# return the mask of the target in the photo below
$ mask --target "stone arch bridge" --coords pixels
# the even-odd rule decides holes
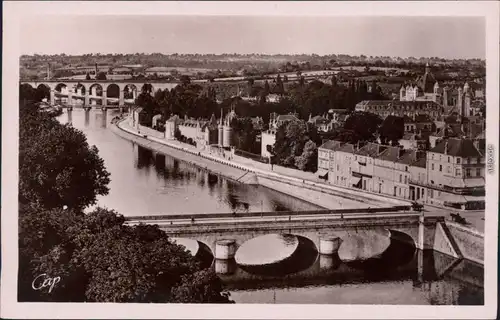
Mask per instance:
[[[130,80],[52,80],[30,81],[20,81],[20,84],[27,84],[36,89],[40,86],[47,86],[50,90],[50,104],[55,105],[57,97],[67,99],[66,107],[78,106],[85,107],[97,106],[97,102],[100,101],[100,107],[118,107],[129,106],[135,103],[135,99],[145,84],[150,86],[152,95],[159,90],[171,90],[179,84],[178,82],[169,82],[150,80]],[[113,86],[118,93],[118,97],[108,97],[108,90]],[[75,99],[83,100],[83,103],[76,105],[73,103]],[[130,97],[125,97],[128,92]],[[110,102],[119,104],[108,104]]]
[[[337,247],[345,236],[355,233],[377,232],[388,235],[393,239],[410,244],[421,250],[431,249],[458,258],[462,258],[460,252],[445,224],[443,216],[425,216],[421,213],[415,212],[385,212],[375,209],[342,209],[299,212],[277,212],[234,214],[212,214],[127,217],[127,224],[157,224],[170,236],[174,238],[185,238],[195,240],[209,248],[216,259],[231,259],[242,244],[251,239],[260,236],[270,234],[291,234],[303,237],[311,241],[316,247],[320,254],[332,254],[332,246]]]

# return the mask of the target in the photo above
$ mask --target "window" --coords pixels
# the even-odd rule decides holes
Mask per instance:
[[[467,168],[469,169],[466,169],[466,177],[470,177],[471,175],[471,169]]]
[[[455,173],[456,176],[461,176],[461,172],[460,168],[456,168]]]
[[[447,166],[447,173],[451,173],[451,167],[449,166]]]
[[[406,175],[404,180],[405,182],[403,183],[407,184],[408,182],[407,176]]]
[[[450,157],[448,155],[448,163],[450,163]]]
[[[405,166],[405,171],[408,172],[408,166]]]
[[[461,160],[461,158],[457,158],[457,164],[460,164]]]
[[[480,156],[477,160],[477,163],[480,164],[481,163],[481,159]]]
[[[482,169],[478,168],[476,170],[476,176],[480,177],[481,175],[481,170]]]
[[[421,193],[422,199],[424,197],[425,191],[424,193],[425,189],[423,188],[421,189]]]
[[[432,163],[431,166],[431,170],[434,170],[434,163]]]
[[[442,169],[442,165],[439,165],[439,170],[441,173]]]
[[[399,178],[399,182],[402,183],[402,175],[400,174]]]

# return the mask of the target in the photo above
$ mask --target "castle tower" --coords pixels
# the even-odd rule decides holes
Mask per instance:
[[[226,120],[224,125],[223,128],[223,147],[226,148],[230,147],[232,144],[232,134],[231,121],[232,117],[231,116],[232,112],[226,116]]]
[[[218,128],[218,145],[221,147],[223,147],[223,111],[221,107],[221,116]]]

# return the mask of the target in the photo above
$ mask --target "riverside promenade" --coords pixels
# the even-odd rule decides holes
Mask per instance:
[[[238,156],[224,157],[175,140],[167,140],[161,137],[161,132],[151,132],[143,130],[140,132],[129,124],[129,118],[124,118],[111,127],[115,133],[126,139],[131,140],[143,146],[193,164],[235,181],[243,183],[261,185],[296,197],[328,209],[374,207],[386,207],[410,205],[409,201],[388,198],[374,194],[342,188],[306,178],[311,175],[307,173],[297,172],[276,166],[272,170],[270,165],[258,162]],[[287,170],[286,174],[277,170]]]

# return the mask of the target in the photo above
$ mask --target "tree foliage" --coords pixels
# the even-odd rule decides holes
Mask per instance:
[[[379,129],[380,139],[382,144],[390,144],[394,146],[398,145],[404,134],[404,118],[390,115],[385,118],[381,125]]]
[[[18,301],[105,302],[151,302],[220,303],[231,302],[221,283],[212,270],[203,269],[199,262],[181,246],[171,242],[166,233],[157,226],[145,225],[130,226],[125,224],[125,218],[112,210],[98,208],[89,213],[84,213],[83,208],[96,202],[96,195],[105,195],[108,191],[109,175],[95,147],[89,146],[83,133],[67,125],[62,125],[53,118],[38,111],[34,103],[20,105],[19,252]],[[58,277],[59,281],[50,293],[48,287],[33,291],[32,284],[40,275],[52,278]],[[23,94],[30,90],[24,88]]]
[[[107,78],[106,73],[101,71],[102,72],[99,72],[96,76],[96,80],[107,80]]]
[[[65,205],[72,208],[82,208],[95,203],[97,195],[104,195],[108,193],[109,174],[105,169],[103,160],[99,157],[97,148],[94,146],[90,147],[84,134],[69,125],[63,125],[47,115],[39,112],[31,104],[20,109],[19,172],[20,176],[19,185],[19,200],[24,203],[35,203],[47,208],[59,208]]]
[[[308,125],[304,122],[300,122],[292,121],[284,124],[278,127],[276,134],[276,141],[273,147],[269,150],[272,156],[271,159],[272,163],[284,166],[286,167],[297,168],[301,167],[301,170],[312,171],[316,171],[317,164],[310,163],[318,160],[313,158],[316,147],[321,141],[316,129],[314,126]],[[307,143],[307,149],[305,147]]]
[[[20,215],[20,266],[19,297],[21,301],[118,302],[187,302],[191,303],[212,302],[222,303],[230,301],[227,294],[223,292],[222,284],[212,270],[202,270],[199,262],[182,247],[171,242],[166,234],[158,226],[146,225],[128,226],[124,224],[124,218],[113,211],[99,208],[87,214],[71,210],[54,209],[50,210],[27,206],[21,206]],[[49,294],[47,290],[34,291],[31,287],[32,280],[41,273],[62,278],[59,285]]]
[[[347,118],[344,127],[345,130],[352,133],[358,140],[365,141],[374,141],[379,127],[382,122],[382,120],[378,115],[366,112],[354,112]]]

